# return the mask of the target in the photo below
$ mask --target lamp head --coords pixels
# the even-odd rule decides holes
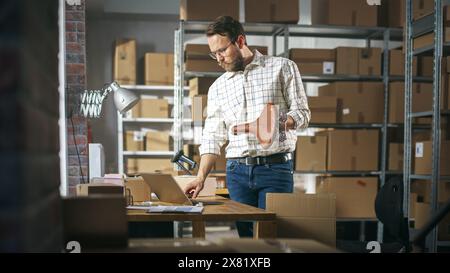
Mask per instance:
[[[118,83],[114,81],[115,82],[112,82],[110,86],[109,86],[114,93],[114,103],[118,111],[122,114],[127,111],[129,110],[138,103],[139,99],[139,97],[135,94],[129,90],[120,87]]]

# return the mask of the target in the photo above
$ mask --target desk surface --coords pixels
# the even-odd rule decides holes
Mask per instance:
[[[127,210],[128,221],[133,222],[167,221],[226,221],[247,220],[274,221],[276,217],[275,213],[270,212],[234,201],[217,195],[216,197],[202,198],[197,199],[200,201],[204,200],[207,201],[218,201],[223,202],[223,204],[217,205],[205,205],[202,214],[174,213],[150,213],[140,210]]]

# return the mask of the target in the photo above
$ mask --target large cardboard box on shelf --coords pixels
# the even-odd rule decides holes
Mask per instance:
[[[378,170],[378,158],[379,136],[379,132],[376,130],[336,130],[328,132],[328,147],[327,162],[329,171],[371,171]]]
[[[413,20],[416,20],[432,13],[434,9],[434,1],[432,0],[415,0],[413,1],[412,2],[413,16]]]
[[[406,14],[405,1],[401,0],[390,0],[382,2],[382,5],[387,4],[388,24],[389,27],[394,28],[403,28],[404,24],[406,20]]]
[[[225,1],[215,0],[210,0],[206,1],[202,0],[180,0],[180,20],[191,21],[213,21],[218,17],[222,15],[228,15],[232,17],[237,20],[239,20],[239,0],[229,0]]]
[[[169,151],[170,149],[170,137],[169,132],[159,131],[147,131],[145,135],[146,139],[146,151]]]
[[[383,121],[384,95],[384,88],[382,83],[370,82],[336,82],[328,85],[319,87],[319,97],[326,96],[333,96],[337,97],[337,123],[380,123]],[[363,104],[362,101],[370,101],[370,104]]]
[[[207,105],[208,97],[205,95],[195,95],[192,99],[192,119],[194,123],[200,123],[204,122],[207,116]]]
[[[419,76],[428,77],[432,77],[433,75],[433,57],[431,56],[420,56],[418,59],[418,74]]]
[[[316,240],[331,246],[336,246],[336,217],[335,194],[312,194],[290,193],[268,193],[266,196],[266,210],[276,213],[277,219],[277,238],[306,238]]]
[[[125,142],[124,143],[124,150],[127,151],[144,151],[144,133],[141,131],[126,131],[124,135]]]
[[[313,137],[305,136],[299,136],[297,140],[296,152],[295,161],[295,171],[326,171],[327,149],[327,135],[318,135]]]
[[[311,117],[310,124],[326,123],[331,124],[336,123],[337,119],[337,97],[329,96],[319,96],[317,97],[308,97],[308,103],[311,113]]]
[[[187,44],[185,48],[185,55],[186,59],[185,64],[185,71],[208,72],[224,72],[223,68],[218,65],[216,60],[214,60],[209,56],[210,50],[208,45],[204,44]],[[262,55],[267,55],[268,48],[263,46],[250,46],[250,49],[257,49]]]
[[[136,39],[117,39],[115,43],[114,64],[114,80],[123,85],[136,85]]]
[[[169,107],[167,99],[156,99],[142,98],[131,110],[127,112],[127,117],[130,118],[169,118]]]
[[[336,50],[336,74],[341,75],[357,75],[358,73],[359,48],[351,47],[338,47],[334,50]]]
[[[368,5],[367,0],[342,0],[338,1],[332,0],[315,0],[311,2],[311,19],[313,25],[329,25],[352,26],[361,26],[370,27],[377,26],[378,20],[378,7],[374,5]]]
[[[147,173],[158,172],[165,172],[172,171],[174,167],[170,159],[164,158],[127,158],[127,162],[126,171],[127,174]]]
[[[245,22],[260,23],[290,23],[297,24],[299,20],[299,0],[245,0]]]
[[[434,33],[427,33],[429,34],[425,34],[413,39],[413,48],[414,50],[427,47],[428,46],[430,46],[434,44],[434,37],[435,39]],[[443,38],[442,36],[443,42],[449,42],[450,40],[450,27],[447,25],[444,29]]]
[[[336,74],[341,75],[364,75],[377,76],[381,75],[381,48],[372,48],[342,47],[336,47]]]
[[[145,53],[145,85],[174,85],[174,55],[165,53]]]
[[[360,48],[359,50],[358,69],[358,75],[371,76],[380,76],[381,74],[381,70],[382,52],[381,48]]]
[[[420,175],[427,175],[431,174],[432,166],[432,141],[423,141],[421,142],[415,142],[415,152],[414,165],[415,169],[414,173]],[[440,155],[440,175],[446,176],[450,175],[450,141],[445,140],[441,140]]]
[[[131,200],[133,204],[135,204],[141,202],[150,201],[151,197],[151,189],[148,183],[146,183],[142,177],[138,176],[139,177],[129,177],[125,179],[125,192],[126,196],[130,202]]]
[[[404,154],[403,148],[403,144],[401,143],[389,143],[389,170],[392,171],[398,171],[402,172],[403,170],[403,152]]]
[[[345,177],[318,177],[317,193],[329,193],[336,195],[336,218],[375,218],[375,200],[378,189],[378,179],[373,177],[359,177],[355,178]]]
[[[431,207],[429,203],[417,202],[415,206],[415,223],[414,225],[415,229],[419,229],[423,227],[431,218]],[[438,240],[446,241],[450,241],[450,214],[447,214],[441,221],[438,226]]]
[[[413,190],[421,197],[420,199],[421,201],[427,203],[431,203],[432,186],[431,181],[427,180],[419,180],[415,181],[416,185],[410,187],[412,192]],[[443,181],[439,181],[438,184],[438,196],[437,200],[439,203],[443,203],[447,202],[450,198],[450,182]]]
[[[190,80],[189,81],[189,95],[191,98],[197,95],[208,95],[209,88],[210,88],[212,84],[216,81],[217,78],[211,77],[197,77]]]
[[[389,51],[389,72],[391,76],[404,76],[405,62],[405,55],[402,51],[398,49],[394,49]],[[413,76],[417,76],[417,57],[413,57]]]
[[[301,74],[335,74],[336,51],[331,49],[300,49],[290,49],[289,54],[289,58],[295,62],[299,68]]]

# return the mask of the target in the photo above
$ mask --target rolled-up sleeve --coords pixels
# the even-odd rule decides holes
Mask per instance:
[[[210,89],[208,93],[207,110],[207,116],[205,121],[205,125],[203,130],[201,144],[199,148],[200,155],[209,154],[213,154],[220,155],[220,150],[227,140],[227,133],[225,121],[222,113],[220,104],[217,100],[217,89],[215,89],[213,84]]]
[[[306,93],[302,82],[300,73],[296,64],[292,61],[288,60],[284,66],[282,71],[284,80],[284,94],[286,101],[288,105],[289,111],[287,115],[291,116],[295,122],[295,126],[297,130],[307,128],[309,124],[311,117],[311,113],[308,105]]]

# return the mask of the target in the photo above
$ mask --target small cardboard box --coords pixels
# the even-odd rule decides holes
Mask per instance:
[[[392,171],[403,171],[403,152],[404,154],[403,148],[403,144],[401,143],[390,143],[389,146],[389,170]]]
[[[239,21],[239,0],[229,0],[225,1],[217,0],[210,0],[206,1],[202,0],[180,0],[180,20],[191,21],[213,21],[218,17],[224,15],[228,15]]]
[[[434,9],[434,1],[432,0],[414,0],[413,2],[412,0],[413,18],[415,20],[416,20],[432,13]]]
[[[328,96],[337,97],[337,123],[380,123],[383,121],[384,95],[384,87],[382,83],[370,82],[336,82],[328,85],[319,87],[319,97]],[[362,104],[361,101],[370,101],[370,104]]]
[[[165,53],[145,53],[145,85],[174,85],[174,55]]]
[[[192,99],[192,120],[196,123],[200,123],[200,124],[204,122],[207,116],[207,105],[208,97],[204,95],[195,95]]]
[[[379,136],[379,132],[376,130],[336,130],[328,132],[328,137],[327,168],[331,171],[373,171],[378,170],[378,158]]]
[[[126,131],[124,136],[125,140],[125,144],[124,149],[126,151],[144,151],[144,133],[140,131]]]
[[[381,66],[382,52],[380,48],[361,48],[359,49],[358,70],[358,75],[371,76],[380,76],[381,74]]]
[[[170,159],[160,158],[138,158],[140,159],[132,158],[127,158],[126,173],[132,175],[140,173],[145,173],[162,172],[173,171],[174,166]]]
[[[117,39],[115,43],[114,68],[114,80],[116,81],[121,85],[136,85],[136,40],[132,39]]]
[[[404,76],[405,72],[404,70],[405,68],[405,56],[402,50],[394,49],[396,50],[390,50],[389,53],[389,72],[391,76]],[[413,57],[413,76],[417,76],[418,69],[417,62],[417,57]]]
[[[266,196],[266,210],[276,213],[277,217],[277,238],[293,238],[314,239],[330,246],[336,246],[336,209],[335,205],[336,199],[334,194],[322,194],[280,193],[268,193]]]
[[[208,95],[209,89],[214,82],[215,82],[217,78],[211,77],[197,77],[190,80],[189,81],[189,95],[191,98],[197,95]]]
[[[170,149],[170,137],[169,132],[153,131],[147,131],[145,135],[146,137],[146,151],[169,151]]]
[[[326,171],[327,149],[327,137],[324,135],[319,135],[314,137],[300,136],[297,139],[295,171]]]
[[[130,196],[134,204],[141,202],[150,201],[151,197],[151,190],[149,184],[144,181],[142,177],[130,177],[125,179],[125,193],[127,197]]]
[[[329,96],[320,96],[316,97],[308,97],[308,103],[311,113],[311,119],[310,124],[319,124],[321,123],[330,124],[336,123],[337,119],[336,115],[337,113],[337,97]]]
[[[299,0],[245,0],[245,22],[260,23],[290,23],[297,24],[299,20]]]
[[[359,57],[359,48],[351,47],[340,47],[336,48],[336,74],[341,75],[357,75],[359,67],[358,63]]]
[[[336,198],[336,218],[375,218],[375,200],[378,188],[378,179],[373,177],[344,178],[332,177],[318,177],[317,193],[328,193],[335,194]]]
[[[76,187],[76,195],[79,196],[85,196],[101,194],[115,195],[119,195],[123,196],[124,194],[124,187],[113,184],[105,183],[88,183],[86,184],[78,184]]]
[[[415,174],[423,175],[427,175],[431,174],[432,166],[432,141],[424,141],[422,142],[417,142],[415,145],[415,158],[414,162],[415,170]],[[450,141],[446,141],[442,140],[441,142],[440,155],[440,175],[446,176],[450,174]]]
[[[366,0],[342,0],[338,1],[332,0],[315,0],[311,2],[311,17],[313,25],[328,25],[351,26],[359,26],[372,27],[377,26],[379,13],[377,5],[369,5]]]
[[[142,98],[131,110],[127,112],[127,117],[130,118],[169,118],[169,105],[167,99],[154,99]]]

